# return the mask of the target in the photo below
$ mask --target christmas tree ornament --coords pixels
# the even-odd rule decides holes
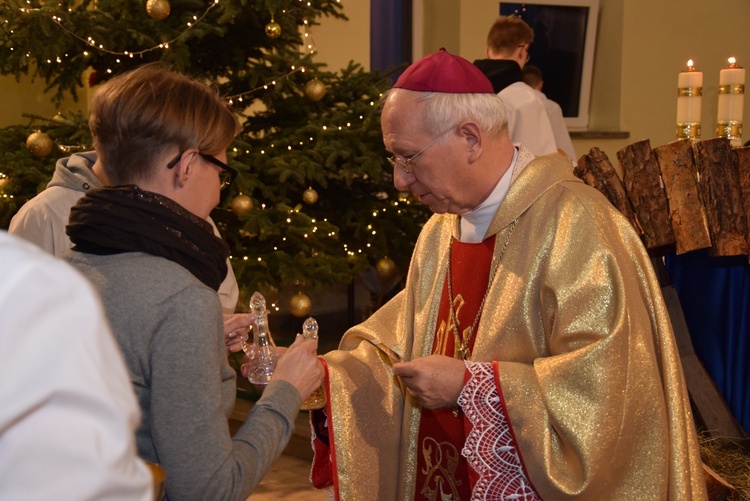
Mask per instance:
[[[318,199],[318,195],[317,191],[310,187],[303,192],[302,198],[304,202],[311,205],[316,203]]]
[[[281,35],[281,26],[272,18],[270,22],[265,26],[265,34],[270,38],[275,39]]]
[[[74,126],[75,124],[74,122],[65,118],[62,114],[58,112],[52,119],[53,122],[64,125]]]
[[[27,138],[26,145],[27,151],[33,156],[39,158],[46,156],[52,151],[53,143],[49,136],[47,134],[40,131],[36,131]]]
[[[245,214],[249,212],[253,209],[254,205],[251,198],[244,194],[241,193],[234,197],[230,203],[230,208],[235,214],[239,216]]]
[[[171,10],[171,6],[168,0],[148,0],[146,5],[146,9],[149,16],[155,20],[160,21],[168,17]]]
[[[388,257],[384,257],[376,263],[376,270],[379,276],[383,278],[389,278],[395,274],[397,268],[395,262]]]
[[[91,72],[88,77],[88,83],[90,87],[92,87],[98,85],[102,80],[98,72],[96,71],[91,71]]]
[[[9,180],[8,176],[2,173],[0,173],[0,191],[2,191],[9,181]]]
[[[312,306],[311,299],[305,294],[301,292],[297,292],[291,299],[289,303],[289,309],[292,314],[297,317],[303,317],[307,315],[310,311]]]
[[[256,291],[252,296],[249,304],[252,313],[256,315],[256,319],[252,326],[253,334],[253,348],[248,365],[248,379],[252,384],[264,387],[269,383],[279,357],[278,351],[271,335],[268,323],[268,316],[266,306],[266,301],[263,295]]]
[[[327,91],[325,85],[319,80],[315,78],[307,82],[304,87],[304,91],[306,98],[312,101],[320,101],[325,95]]]

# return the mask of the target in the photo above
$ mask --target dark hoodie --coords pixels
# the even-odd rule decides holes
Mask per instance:
[[[522,72],[521,68],[517,62],[512,60],[498,59],[479,59],[472,63],[481,70],[488,78],[491,82],[495,93],[499,92],[510,85],[516,82],[522,81]]]

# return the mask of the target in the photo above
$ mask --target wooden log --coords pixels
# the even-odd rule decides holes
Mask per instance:
[[[739,178],[739,183],[744,212],[748,223],[748,232],[746,235],[746,240],[748,243],[748,249],[750,252],[750,147],[734,148],[732,151],[735,161]]]
[[[658,160],[668,201],[670,221],[675,235],[676,253],[681,254],[694,250],[711,247],[711,240],[706,213],[700,198],[696,176],[696,170],[691,140],[677,140],[653,149]]]
[[[643,231],[621,179],[604,152],[594,146],[588,154],[582,156],[574,168],[574,174],[586,183],[601,192],[628,220],[636,230],[639,235],[643,235]]]
[[[728,138],[721,137],[698,142],[694,145],[697,170],[699,191],[703,205],[706,211],[712,243],[710,254],[716,256],[747,255],[747,220],[744,212],[740,190],[739,177]]]
[[[730,484],[719,475],[715,471],[705,464],[703,464],[703,471],[707,489],[708,501],[727,501],[740,500],[741,497],[736,488]]]
[[[647,249],[654,249],[667,246],[675,243],[675,237],[669,217],[669,211],[667,198],[661,178],[659,163],[651,148],[650,140],[644,140],[632,144],[618,151],[617,156],[623,175],[623,184],[639,221],[643,229],[643,242]]]

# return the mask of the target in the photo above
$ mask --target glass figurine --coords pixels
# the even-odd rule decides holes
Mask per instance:
[[[252,296],[250,302],[251,311],[256,315],[256,319],[252,326],[253,334],[253,347],[248,366],[248,380],[253,384],[259,386],[264,387],[269,383],[278,359],[278,352],[270,332],[268,325],[268,316],[266,308],[266,301],[263,295],[256,291]]]
[[[314,391],[313,394],[304,401],[301,406],[301,410],[312,410],[319,409],[325,406],[326,402],[326,395],[323,386],[321,386]],[[303,322],[302,334],[305,339],[312,339],[317,340],[319,327],[317,322],[313,317],[309,317]]]

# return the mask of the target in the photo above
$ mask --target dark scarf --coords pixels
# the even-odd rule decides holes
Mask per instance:
[[[492,83],[494,92],[497,93],[512,84],[516,82],[522,81],[522,72],[521,68],[517,62],[512,60],[490,59],[475,60],[473,64],[481,70],[488,78]]]
[[[156,193],[145,191],[133,185],[107,187],[88,191],[71,210],[70,219],[66,231],[74,245],[74,251],[100,255],[106,255],[130,252],[142,252],[168,259],[184,267],[206,285],[217,291],[227,274],[228,245],[214,234],[210,223],[196,216],[169,198]]]

